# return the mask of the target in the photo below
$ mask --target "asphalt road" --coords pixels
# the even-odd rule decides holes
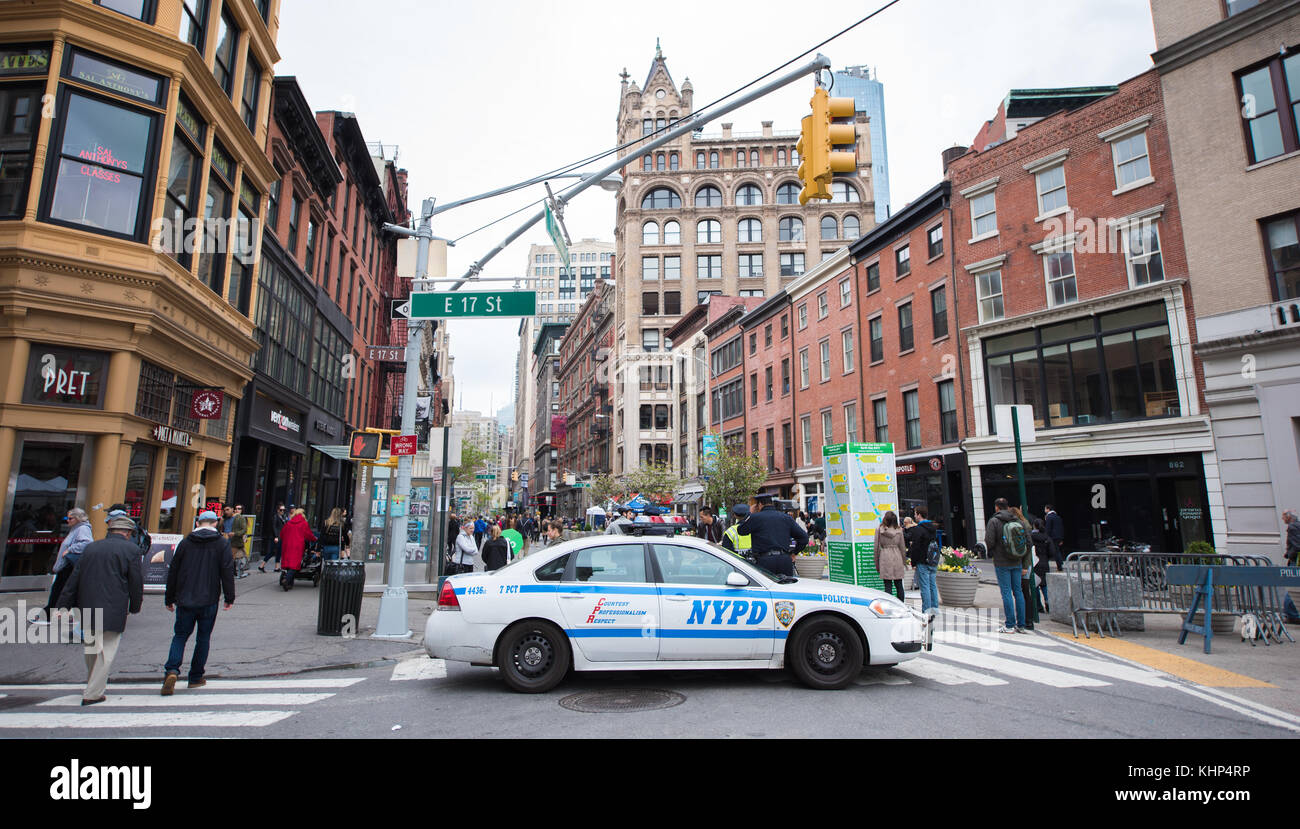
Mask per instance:
[[[1219,689],[1207,688],[1040,633],[984,642],[938,642],[934,652],[894,668],[866,668],[852,687],[834,693],[808,690],[783,671],[700,671],[608,672],[575,674],[547,695],[519,695],[508,690],[493,669],[416,658],[364,669],[305,673],[273,679],[211,681],[207,687],[162,698],[155,683],[109,684],[107,703],[81,708],[79,684],[0,685],[0,738],[94,737],[373,738],[712,738],[859,737],[882,738],[1293,738],[1300,733],[1300,718]],[[659,692],[653,702],[671,707],[591,713],[570,709],[577,695],[596,693],[593,703],[618,705],[637,700],[641,688]]]

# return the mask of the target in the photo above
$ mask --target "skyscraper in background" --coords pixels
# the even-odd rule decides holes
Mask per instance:
[[[872,181],[877,222],[883,222],[890,216],[891,208],[883,83],[873,77],[871,69],[865,66],[851,66],[834,73],[834,86],[831,91],[831,95],[855,98],[857,110],[866,112],[870,119],[870,134],[872,154]]]

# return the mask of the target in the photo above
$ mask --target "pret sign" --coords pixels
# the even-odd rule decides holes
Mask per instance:
[[[417,435],[396,435],[392,437],[390,447],[390,456],[414,455],[417,453]]]
[[[222,391],[211,389],[201,389],[194,392],[191,403],[191,416],[195,419],[209,419],[218,420],[222,418],[224,395]]]

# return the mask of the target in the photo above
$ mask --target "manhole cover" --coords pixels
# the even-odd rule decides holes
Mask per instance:
[[[615,690],[588,692],[570,695],[560,700],[559,704],[566,709],[588,713],[622,713],[637,712],[669,708],[683,703],[686,698],[681,694],[669,691],[649,689],[619,689]]]

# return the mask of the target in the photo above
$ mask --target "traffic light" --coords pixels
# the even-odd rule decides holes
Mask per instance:
[[[812,114],[802,119],[801,136],[796,146],[800,159],[798,175],[804,186],[798,200],[802,206],[812,199],[831,199],[830,184],[834,173],[856,172],[856,152],[852,150],[832,150],[835,146],[856,145],[856,131],[853,123],[855,103],[853,98],[830,98],[826,90],[818,87],[811,100]]]
[[[360,431],[354,431],[351,435],[349,446],[349,460],[356,461],[378,461],[382,446],[383,434]]]

